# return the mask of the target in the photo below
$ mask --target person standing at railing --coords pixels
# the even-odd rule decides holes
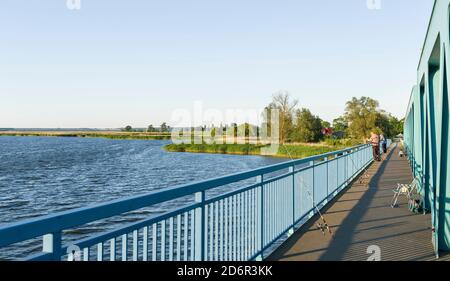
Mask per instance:
[[[383,154],[386,154],[387,152],[387,141],[383,133],[382,135],[381,133],[380,138],[382,148]]]
[[[373,152],[373,156],[375,161],[381,161],[380,154],[380,135],[372,131],[371,134],[369,141],[371,143]]]

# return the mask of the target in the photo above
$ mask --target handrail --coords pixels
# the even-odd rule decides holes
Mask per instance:
[[[107,218],[152,205],[175,199],[228,184],[248,179],[260,175],[322,159],[326,157],[365,147],[368,146],[364,144],[341,150],[297,160],[289,161],[257,169],[199,182],[181,185],[160,191],[151,192],[144,195],[139,195],[123,199],[119,199],[97,205],[79,208],[62,212],[4,225],[0,225],[0,247],[29,239],[52,232],[70,228],[78,226],[98,220]]]
[[[291,161],[221,177],[203,181],[180,185],[162,190],[140,195],[76,209],[4,225],[0,225],[0,247],[35,238],[39,236],[49,236],[46,243],[58,248],[53,257],[58,258],[61,254],[61,250],[68,248],[61,245],[61,235],[63,230],[69,229],[99,220],[108,218],[135,210],[187,196],[200,195],[195,201],[195,203],[164,214],[149,218],[144,221],[81,240],[83,246],[88,242],[92,243],[98,240],[107,239],[124,231],[129,231],[136,228],[182,214],[183,212],[203,210],[206,205],[237,196],[245,192],[254,191],[259,188],[290,177],[295,177],[297,173],[316,167],[318,169],[326,163],[328,172],[328,163],[343,157],[363,150],[367,151],[370,145],[365,144],[327,153]],[[209,190],[256,177],[262,178],[259,183],[238,189],[215,197],[211,199],[206,199],[204,193]],[[275,177],[265,178],[264,175],[283,170],[289,168],[290,172]],[[43,254],[35,255],[33,259],[48,259],[49,255],[45,250]],[[369,164],[361,162],[359,167],[352,167],[352,173],[359,173],[362,167]],[[354,177],[354,174],[349,174],[346,170],[346,182]],[[310,164],[307,168],[303,167],[295,168],[303,164]],[[205,217],[202,211],[195,216]],[[264,245],[264,250],[269,245]],[[330,160],[331,156],[335,158]]]

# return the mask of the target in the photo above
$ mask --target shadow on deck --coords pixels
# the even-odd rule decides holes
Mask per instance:
[[[412,175],[407,160],[398,156],[398,148],[391,151],[383,162],[376,162],[369,169],[369,173],[372,177],[368,185],[356,181],[327,207],[324,211],[324,216],[332,228],[333,236],[323,234],[316,228],[317,216],[291,236],[282,246],[269,256],[266,260],[299,261],[326,261],[367,260],[372,253],[367,253],[369,247],[373,245],[379,247],[381,251],[381,260],[436,260],[432,244],[431,219],[430,215],[420,215],[412,213],[408,210],[406,198],[402,197],[399,201],[399,207],[394,209],[389,206],[393,195],[392,189],[399,183],[411,183]]]

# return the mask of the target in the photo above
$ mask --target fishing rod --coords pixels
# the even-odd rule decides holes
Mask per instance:
[[[308,185],[304,183],[306,182],[300,177],[299,176],[300,181],[307,187],[306,191],[308,196],[311,200],[313,207],[319,215],[320,217],[321,222],[317,222],[316,224],[317,228],[323,233],[324,237],[327,231],[333,237],[333,233],[326,220],[319,208],[317,206],[309,190]],[[292,156],[286,146],[282,143],[282,145],[286,151],[292,161],[294,161],[293,157]],[[294,183],[295,185],[295,180]]]
[[[364,184],[364,180],[365,180],[370,178],[370,174],[368,173],[369,169],[370,168],[366,167],[365,166],[363,174],[359,177],[359,182],[360,184]],[[356,166],[355,162],[352,157],[349,157],[351,161],[353,169],[357,170],[357,166]]]

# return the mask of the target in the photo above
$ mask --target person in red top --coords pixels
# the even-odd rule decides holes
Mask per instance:
[[[380,154],[380,137],[377,133],[373,132],[371,132],[371,136],[369,140],[369,141],[372,145],[373,152],[373,156],[375,161],[381,161]]]

